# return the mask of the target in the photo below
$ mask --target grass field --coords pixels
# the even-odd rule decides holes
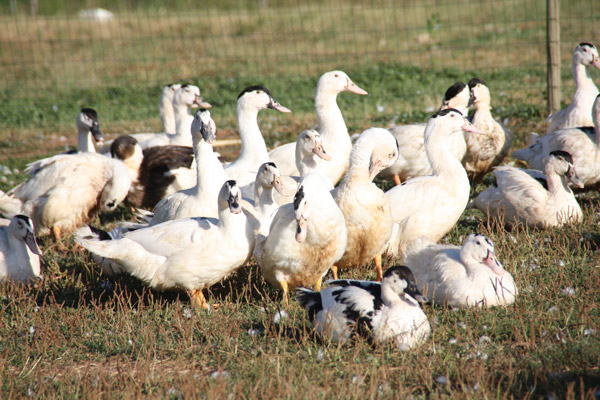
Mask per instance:
[[[600,235],[600,194],[595,191],[578,195],[585,214],[582,224],[549,230],[517,229],[510,232],[488,221],[477,211],[467,211],[444,241],[458,245],[471,231],[486,234],[495,242],[498,258],[514,277],[521,293],[513,306],[488,310],[456,310],[441,306],[423,306],[434,330],[424,345],[405,353],[385,346],[374,348],[364,341],[343,347],[320,341],[311,330],[305,311],[292,299],[286,318],[275,324],[274,318],[282,308],[281,294],[264,281],[254,260],[208,292],[208,301],[221,306],[211,313],[192,309],[186,294],[152,291],[132,277],[109,278],[102,275],[88,253],[68,240],[63,251],[47,238],[41,238],[44,280],[31,288],[4,281],[0,286],[0,398],[141,398],[454,398],[467,399],[524,398],[573,399],[600,398],[600,254],[593,239]],[[76,144],[74,120],[80,107],[89,106],[98,110],[102,130],[109,136],[160,129],[156,101],[163,81],[179,79],[199,85],[218,126],[217,139],[236,138],[235,99],[243,87],[262,82],[292,114],[262,111],[258,119],[269,148],[295,139],[300,131],[316,124],[313,99],[317,77],[328,68],[342,68],[369,96],[341,94],[338,99],[351,134],[371,127],[426,120],[452,82],[478,76],[491,86],[493,113],[512,130],[515,150],[524,146],[531,131],[543,132],[546,113],[542,49],[508,48],[516,37],[534,44],[544,33],[526,24],[500,31],[478,31],[468,42],[502,44],[486,50],[485,64],[463,64],[455,53],[449,67],[432,64],[417,66],[374,57],[375,51],[366,54],[364,64],[337,57],[316,62],[319,49],[333,39],[333,27],[316,25],[323,42],[315,43],[313,57],[289,76],[273,70],[259,71],[223,63],[224,72],[198,73],[193,55],[172,65],[165,61],[163,70],[151,73],[147,58],[134,59],[145,43],[121,41],[123,52],[114,55],[120,64],[98,64],[84,85],[85,69],[59,62],[74,53],[86,60],[88,50],[80,43],[58,46],[66,34],[93,35],[95,30],[64,24],[64,16],[41,9],[48,17],[27,31],[25,19],[7,22],[0,34],[4,44],[10,35],[25,35],[25,44],[36,47],[34,38],[49,34],[57,48],[36,50],[41,64],[9,69],[0,93],[0,190],[6,190],[25,179],[25,164]],[[91,52],[106,55],[106,42],[119,35],[145,34],[131,8],[125,7],[118,26],[100,30]],[[258,41],[267,29],[250,19],[231,43],[231,49],[248,46],[243,37]],[[304,19],[315,13],[314,2],[288,12],[290,20],[279,29],[299,30]],[[435,31],[435,18],[431,26],[439,44],[428,48],[430,60],[445,58],[445,43],[461,35]],[[132,218],[131,211],[121,207],[100,217],[93,224],[108,229],[117,221]],[[530,2],[523,15],[518,14],[523,1],[513,1],[512,19],[526,20],[540,10],[540,1]],[[356,8],[366,8],[370,2],[358,2],[332,24],[356,22]],[[168,30],[177,24],[158,5],[151,11],[166,14],[162,25],[149,25],[143,29]],[[473,15],[481,15],[481,26],[496,19],[499,9],[481,11],[464,6]],[[374,266],[366,266],[342,276],[373,280]],[[371,33],[381,36],[387,8],[373,8],[379,22]],[[223,2],[215,14],[227,22],[235,2]],[[591,10],[581,7],[571,11],[570,18],[597,13],[599,5],[592,2]],[[573,94],[568,67],[563,72],[565,103]],[[429,1],[420,12],[405,19],[406,23],[427,20]],[[0,63],[19,59],[15,48],[4,47]],[[199,25],[177,34],[186,39],[207,28]],[[238,147],[219,148],[226,159],[236,158]],[[565,35],[591,32],[590,27],[569,27]],[[459,12],[450,7],[441,15],[441,25]],[[382,55],[395,51],[394,42],[381,44]],[[211,22],[214,29],[229,29],[226,23]],[[190,10],[190,21],[203,21],[194,10]],[[499,60],[507,63],[507,68],[490,68]],[[226,43],[214,43],[215,48],[230,49]],[[366,47],[371,39],[357,37]],[[397,260],[387,260],[383,266],[392,266]],[[566,58],[573,45],[565,44]],[[131,30],[118,32],[122,23]],[[282,49],[271,43],[273,54]],[[295,61],[286,58],[286,69]],[[182,9],[193,4],[181,1]],[[598,83],[597,70],[591,74]]]

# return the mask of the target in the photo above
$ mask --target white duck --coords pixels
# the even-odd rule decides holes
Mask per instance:
[[[299,286],[320,285],[322,278],[334,263],[339,260],[344,253],[347,239],[347,232],[343,214],[336,204],[329,192],[331,185],[327,178],[317,173],[312,173],[305,176],[301,181],[292,204],[283,205],[278,210],[271,225],[268,237],[257,240],[257,248],[258,259],[262,274],[268,282],[284,290],[284,300],[288,305],[288,290]]]
[[[402,350],[407,350],[425,341],[430,334],[431,328],[426,315],[418,304],[426,300],[417,287],[414,277],[410,269],[404,266],[395,266],[388,269],[383,276],[381,283],[376,282],[345,280],[329,282],[332,284],[317,293],[302,287],[296,290],[296,296],[300,304],[307,309],[309,317],[316,331],[322,336],[336,343],[343,343],[355,336],[364,337],[377,344],[391,342]]]
[[[257,220],[258,225],[256,229],[257,234],[267,237],[273,219],[279,206],[275,200],[273,190],[281,194],[285,194],[286,190],[283,185],[282,178],[276,165],[272,162],[268,162],[261,165],[256,176],[256,180],[254,186],[254,198],[251,200],[247,200],[253,208],[253,213]]]
[[[374,259],[377,271],[377,281],[382,279],[382,272],[381,255],[392,233],[393,225],[390,202],[386,194],[372,182],[375,176],[382,170],[390,166],[396,161],[398,154],[397,142],[394,137],[387,129],[377,128],[370,128],[362,133],[354,144],[350,157],[350,165],[348,171],[342,181],[332,192],[333,197],[345,218],[348,238],[345,253],[332,269],[334,279],[337,279],[337,268],[354,268],[362,266]]]
[[[77,152],[96,152],[94,141],[100,146],[103,144],[104,137],[101,131],[97,113],[93,108],[82,108],[76,119],[76,123],[78,134],[78,145]]]
[[[259,167],[264,163],[270,161],[265,142],[259,127],[257,118],[259,111],[268,108],[274,109],[280,112],[287,113],[291,111],[278,103],[264,86],[251,86],[244,89],[238,96],[236,109],[240,138],[241,136],[241,148],[239,157],[234,161],[226,166],[225,170],[229,177],[236,180],[241,188],[254,182]]]
[[[352,145],[344,119],[336,101],[338,94],[345,91],[367,96],[367,92],[359,87],[342,71],[331,71],[322,75],[317,84],[315,98],[315,104],[319,127],[318,131],[325,147],[329,151],[332,161],[322,164],[322,173],[329,178],[333,185],[339,181],[347,170],[349,163],[349,157]],[[290,143],[276,148],[269,153],[269,157],[277,164],[282,175],[296,176],[300,175],[294,161],[295,143]]]
[[[597,96],[592,108],[594,128],[571,128],[559,130],[542,137],[534,144],[527,148],[516,151],[512,153],[513,157],[527,162],[530,168],[544,171],[544,158],[553,151],[563,151],[569,153],[572,157],[573,161],[578,177],[585,187],[596,187],[600,182],[600,134],[600,95]]]
[[[174,109],[173,100],[176,91],[180,89],[182,85],[178,83],[165,85],[162,90],[158,106],[159,114],[163,128],[163,133],[138,133],[129,135],[139,143],[152,139],[164,133],[172,135],[176,134],[176,121]],[[115,142],[111,140],[106,142],[104,147],[100,149],[100,153],[107,154],[110,150],[110,146]]]
[[[512,137],[510,133],[504,126],[494,119],[491,114],[490,95],[489,89],[484,81],[478,78],[474,78],[469,81],[469,86],[473,96],[473,104],[475,111],[471,121],[474,127],[486,133],[486,135],[476,134],[468,132],[465,134],[465,138],[467,146],[467,151],[462,161],[471,182],[481,183],[485,175],[492,170],[492,168],[500,164],[508,153],[512,142]]]
[[[398,143],[399,153],[398,160],[390,167],[384,170],[380,173],[379,177],[385,179],[393,179],[396,185],[409,179],[420,176],[431,175],[432,169],[425,148],[424,141],[425,123],[392,127],[390,130],[395,137]],[[472,94],[468,86],[461,82],[456,82],[450,87],[446,91],[439,110],[450,108],[456,109],[466,116],[468,108],[471,104],[473,99]],[[455,135],[447,144],[454,157],[460,161],[464,156],[466,152],[466,144],[464,138],[459,135]]]
[[[600,70],[600,60],[598,52],[595,46],[589,43],[580,43],[575,49],[572,58],[572,65],[571,70],[576,86],[576,90],[571,103],[568,107],[555,112],[546,119],[549,123],[546,133],[550,133],[560,129],[591,126],[593,122],[591,113],[592,105],[599,92],[590,75],[590,65]]]
[[[240,204],[242,194],[234,181],[226,181],[218,196],[219,219],[205,218],[194,218],[170,221],[154,226],[129,232],[114,240],[110,240],[108,234],[101,232],[102,241],[98,231],[85,227],[77,231],[75,237],[76,242],[98,256],[108,258],[121,265],[123,269],[152,287],[160,290],[173,289],[186,290],[195,306],[210,308],[201,290],[218,282],[246,263],[252,254],[254,243],[254,235]]]
[[[296,166],[300,174],[299,176],[288,176],[282,177],[282,189],[276,193],[274,197],[277,204],[282,205],[292,202],[293,198],[298,186],[298,182],[306,175],[313,172],[320,172],[319,166],[324,162],[331,160],[331,156],[327,153],[319,134],[316,130],[308,129],[300,133],[297,140],[295,150],[295,156]]]
[[[131,183],[128,170],[123,161],[106,157],[96,153],[87,152],[74,154],[63,154],[44,159],[28,164],[27,169],[31,176],[28,180],[15,187],[7,194],[0,195],[0,212],[6,215],[27,214],[33,219],[37,236],[43,236],[52,233],[55,240],[59,239],[62,231],[71,231],[85,224],[98,212],[113,210],[127,196]]]
[[[197,86],[184,84],[175,92],[173,99],[173,106],[175,114],[176,130],[174,134],[165,132],[154,135],[152,138],[138,141],[143,149],[155,146],[175,145],[188,146],[192,146],[192,140],[190,134],[190,129],[193,118],[191,112],[192,108],[200,107],[203,108],[209,108],[212,106],[203,99]]]
[[[41,252],[36,241],[33,224],[30,218],[24,215],[15,215],[8,225],[0,227],[0,281],[7,279],[14,281],[27,282],[37,278],[41,278],[40,261]]]
[[[501,305],[509,305],[514,303],[518,290],[510,273],[503,269],[494,252],[494,245],[486,236],[478,234],[470,234],[466,239],[462,247],[430,243],[419,243],[420,249],[414,252],[409,250],[406,260],[407,266],[414,272],[418,286],[434,303],[439,304],[446,302],[451,306],[460,307],[469,307],[476,306],[491,307]]]
[[[151,226],[170,220],[193,217],[211,217],[216,218],[219,214],[217,199],[222,186],[228,178],[221,163],[214,152],[212,145],[216,137],[216,126],[208,110],[202,109],[196,112],[191,128],[192,137],[194,142],[194,156],[196,160],[196,171],[197,181],[195,187],[174,193],[162,199],[154,208],[154,215],[149,224]]]
[[[553,227],[560,226],[566,223],[575,223],[582,220],[582,211],[573,193],[568,185],[568,180],[578,187],[584,187],[579,180],[570,154],[563,151],[553,151],[545,160],[545,169],[546,179],[536,178],[526,171],[508,166],[497,167],[494,171],[496,179],[496,185],[485,190],[473,201],[473,205],[489,217],[502,218],[504,223],[510,227],[518,223],[540,227]]]
[[[405,249],[413,240],[424,237],[436,242],[452,229],[462,214],[469,200],[470,186],[466,172],[461,163],[450,151],[449,146],[454,136],[463,137],[463,131],[478,132],[466,119],[459,110],[445,109],[434,114],[428,122],[425,131],[425,148],[433,171],[432,175],[410,179],[386,192],[392,208],[392,217],[395,224],[394,231],[386,249],[386,253],[393,256],[405,253]]]

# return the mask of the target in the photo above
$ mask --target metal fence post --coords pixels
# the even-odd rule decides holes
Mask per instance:
[[[561,89],[560,64],[560,35],[559,12],[559,0],[547,0],[547,63],[548,67],[547,74],[548,100],[548,108],[550,114],[560,109]]]

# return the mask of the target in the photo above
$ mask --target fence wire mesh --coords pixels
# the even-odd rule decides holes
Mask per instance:
[[[469,70],[485,76],[497,73],[525,76],[502,90],[525,89],[543,93],[546,85],[546,0],[454,1],[329,0],[325,1],[265,0],[255,2],[237,1],[109,1],[23,1],[11,0],[1,4],[0,31],[0,87],[7,90],[22,87],[44,90],[56,88],[159,84],[197,77],[224,76],[305,75],[316,76],[329,69],[380,65],[416,66],[422,70]],[[571,0],[561,2],[560,14],[562,70],[566,85],[570,84],[570,56],[576,43],[583,41],[599,42],[600,1],[594,0]]]

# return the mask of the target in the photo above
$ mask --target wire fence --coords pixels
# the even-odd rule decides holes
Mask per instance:
[[[152,85],[196,77],[255,75],[316,75],[334,68],[353,69],[382,64],[417,67],[423,70],[476,70],[480,75],[513,74],[517,78],[499,90],[530,90],[544,93],[546,85],[546,0],[459,1],[375,0],[352,1],[348,0],[304,1],[285,0],[248,2],[239,0],[191,2],[186,0],[154,1],[26,1],[11,0],[0,5],[0,89],[11,90],[17,87],[41,90],[127,85]],[[562,2],[560,10],[561,47],[561,69],[565,84],[570,85],[570,58],[576,43],[584,41],[598,43],[600,36],[600,0],[571,0]]]

